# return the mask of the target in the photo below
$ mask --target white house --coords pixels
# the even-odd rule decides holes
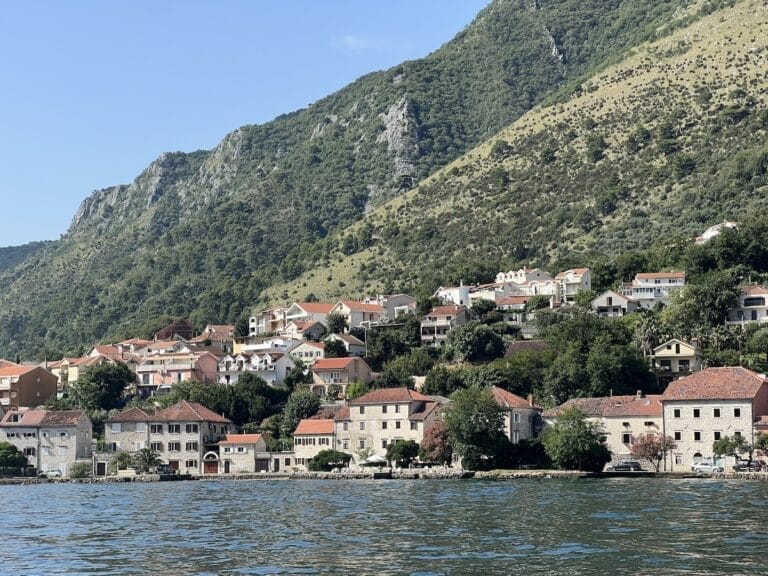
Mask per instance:
[[[768,322],[768,289],[762,286],[754,285],[741,287],[738,306],[728,311],[727,323],[731,325],[738,325],[748,323],[754,323],[763,324]]]
[[[620,317],[629,314],[638,310],[639,306],[638,302],[629,297],[620,294],[612,290],[607,290],[591,301],[591,307],[600,317]]]
[[[637,302],[641,308],[648,309],[652,308],[658,303],[668,305],[674,292],[685,286],[686,277],[685,272],[652,272],[637,273],[631,283],[624,285],[621,290],[622,294]]]
[[[235,385],[242,374],[249,373],[260,377],[270,385],[280,385],[284,381],[287,371],[293,368],[295,364],[289,355],[279,352],[266,352],[262,353],[247,354],[243,353],[234,356],[228,355],[221,359],[218,364],[217,377],[217,383]]]

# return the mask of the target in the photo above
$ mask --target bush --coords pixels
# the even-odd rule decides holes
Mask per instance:
[[[322,450],[313,458],[308,462],[308,469],[311,471],[330,471],[334,468],[347,466],[352,457],[350,454],[334,450]]]
[[[92,476],[92,467],[90,463],[86,462],[75,462],[70,469],[69,477],[74,478],[87,478]]]

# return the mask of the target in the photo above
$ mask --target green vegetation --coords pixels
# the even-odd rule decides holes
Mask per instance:
[[[21,451],[12,444],[8,442],[0,442],[0,475],[21,475],[28,465],[27,459]]]
[[[393,462],[397,467],[408,468],[412,462],[416,459],[419,454],[420,449],[418,443],[412,440],[396,440],[387,445],[386,456],[387,460]]]
[[[350,454],[334,450],[322,450],[313,458],[308,462],[308,469],[311,471],[323,471],[327,472],[332,470],[335,468],[347,467],[352,457]]]
[[[76,479],[81,478],[87,478],[92,476],[92,465],[88,462],[76,462],[70,467],[69,472],[69,476]]]
[[[645,460],[654,466],[655,471],[658,472],[660,467],[661,462],[665,459],[667,453],[675,449],[677,446],[673,439],[668,436],[645,435],[635,440],[631,448],[631,454],[638,459]]]
[[[587,421],[583,413],[576,408],[569,408],[562,412],[554,425],[546,428],[542,440],[546,453],[554,464],[563,469],[590,471],[602,471],[603,467],[611,460],[611,454],[601,439],[599,430],[597,425]]]

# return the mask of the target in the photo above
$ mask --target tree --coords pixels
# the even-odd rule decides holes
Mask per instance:
[[[368,386],[364,383],[358,380],[355,380],[347,386],[346,392],[346,396],[347,400],[353,400],[367,393],[369,390]]]
[[[330,449],[328,450],[322,450],[308,462],[308,469],[311,471],[330,471],[334,468],[346,467],[349,463],[352,457],[350,454]]]
[[[407,468],[411,463],[419,454],[419,445],[413,440],[397,440],[392,442],[387,446],[386,457],[388,461],[394,461],[398,467]]]
[[[14,445],[8,442],[0,442],[0,474],[8,472],[15,474],[28,466],[28,462],[26,456]]]
[[[79,378],[72,390],[72,399],[80,407],[87,410],[104,409],[108,410],[120,407],[123,403],[123,397],[126,387],[135,381],[135,375],[126,364],[118,361],[113,364],[107,363],[94,366],[83,376]]]
[[[426,428],[420,449],[419,456],[422,461],[433,462],[441,464],[450,464],[452,460],[453,446],[442,422],[440,421],[435,421]]]
[[[123,451],[115,453],[110,462],[110,468],[114,473],[118,470],[122,470],[126,469],[133,464],[133,457],[130,452]]]
[[[345,332],[349,327],[345,316],[339,312],[330,312],[326,317],[326,323],[330,334],[341,334]]]
[[[503,340],[492,330],[478,321],[473,320],[451,330],[448,335],[448,343],[453,351],[455,358],[462,361],[475,361],[490,360],[502,356],[504,352]]]
[[[713,442],[713,453],[717,456],[732,456],[739,459],[742,454],[747,453],[749,462],[751,462],[754,449],[747,441],[745,437],[740,435],[735,435],[731,437],[725,436]]]
[[[150,448],[145,447],[137,451],[133,456],[133,463],[140,471],[147,472],[154,468],[162,463],[158,453]]]
[[[289,435],[294,431],[300,420],[308,418],[316,413],[320,407],[320,399],[307,388],[300,388],[293,392],[289,397],[284,410],[284,426]]]
[[[660,464],[665,458],[668,452],[675,449],[677,445],[671,437],[667,436],[652,435],[648,434],[636,439],[630,450],[632,455],[638,459],[644,459],[654,466],[657,473],[659,470]]]
[[[760,328],[751,334],[748,341],[748,346],[750,351],[757,354],[761,353],[765,353],[765,361],[768,362],[768,328]]]
[[[554,464],[561,468],[591,471],[600,471],[611,458],[611,453],[602,441],[600,432],[596,424],[587,421],[583,412],[573,406],[565,410],[558,416],[555,424],[545,429],[543,437],[543,443],[546,452]]]
[[[496,301],[485,299],[479,299],[472,304],[471,309],[472,317],[483,322],[485,320],[488,314],[496,310]]]
[[[348,357],[349,353],[341,340],[328,339],[324,341],[325,346],[324,351],[324,358],[341,358]]]
[[[454,370],[450,370],[443,365],[438,365],[428,372],[422,390],[423,394],[434,395],[439,395],[447,397],[454,393],[455,391],[465,387],[461,372]]]
[[[393,361],[386,364],[380,376],[375,380],[374,385],[377,388],[395,388],[404,387],[413,389],[414,385],[414,380],[405,364]]]
[[[89,478],[92,474],[92,465],[88,462],[76,462],[69,468],[69,474],[70,478]]]
[[[451,403],[447,406],[443,419],[445,429],[458,454],[463,458],[462,466],[469,469],[492,468],[498,459],[503,442],[503,414],[500,406],[495,402],[490,388],[474,385],[468,388],[456,391],[451,398]]]
[[[312,381],[312,376],[311,372],[304,364],[301,360],[295,360],[295,366],[288,371],[284,379],[284,384],[288,389],[292,391],[302,384],[310,384]]]

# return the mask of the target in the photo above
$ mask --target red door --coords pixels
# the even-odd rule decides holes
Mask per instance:
[[[204,474],[218,474],[218,461],[216,460],[212,461],[204,461]]]

